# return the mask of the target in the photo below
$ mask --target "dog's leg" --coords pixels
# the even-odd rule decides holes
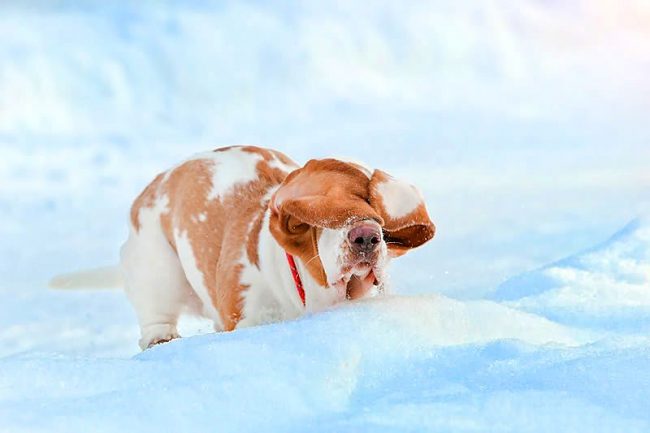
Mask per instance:
[[[179,337],[176,326],[181,311],[192,299],[192,292],[177,256],[165,237],[160,225],[158,215],[148,215],[148,213],[155,213],[155,209],[142,209],[140,216],[141,224],[139,230],[132,229],[128,239],[121,249],[121,265],[123,273],[126,293],[135,310],[141,329],[141,338],[138,343],[143,350],[156,344],[166,342]]]

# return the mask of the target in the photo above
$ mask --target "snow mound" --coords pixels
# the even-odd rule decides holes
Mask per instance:
[[[603,327],[613,330],[625,328],[645,332],[650,328],[650,224],[647,219],[640,218],[631,222],[607,241],[591,249],[536,270],[510,279],[500,286],[492,298],[499,301],[507,301],[508,305],[570,324]]]
[[[365,425],[389,430],[396,411],[405,413],[402,428],[420,423],[444,426],[453,419],[437,419],[447,406],[472,404],[453,402],[458,396],[467,396],[468,388],[486,382],[496,392],[483,395],[493,404],[504,396],[496,389],[512,385],[499,383],[500,369],[508,370],[508,375],[524,374],[518,365],[509,365],[506,360],[544,348],[560,353],[568,347],[587,342],[589,337],[544,319],[486,301],[464,303],[437,296],[390,297],[357,303],[295,321],[237,331],[186,338],[148,350],[130,359],[103,359],[32,353],[1,358],[0,366],[0,431],[84,432],[89,431],[196,431],[219,427],[219,431],[284,431],[290,426],[303,426],[306,431],[331,431],[332,425],[339,425],[336,431],[357,430],[354,426]],[[531,392],[521,406],[532,405],[544,395]],[[482,413],[487,423],[492,415]],[[532,357],[526,363],[540,363]]]

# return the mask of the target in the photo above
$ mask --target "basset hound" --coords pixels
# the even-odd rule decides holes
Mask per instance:
[[[311,160],[301,167],[279,151],[250,146],[232,146],[200,154],[157,176],[136,199],[131,209],[129,237],[121,249],[121,265],[126,293],[136,312],[141,330],[140,348],[144,349],[178,337],[177,322],[179,316],[185,309],[212,319],[216,331],[228,331],[242,327],[295,318],[305,313],[319,311],[342,301],[370,296],[383,290],[389,260],[425,243],[434,236],[435,228],[428,215],[422,196],[416,188],[379,170],[372,171],[359,164],[335,159]]]

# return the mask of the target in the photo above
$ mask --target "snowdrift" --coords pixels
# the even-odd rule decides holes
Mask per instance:
[[[153,348],[130,359],[102,359],[40,354],[21,355],[0,359],[0,429],[6,431],[82,432],[91,431],[328,431],[476,431],[546,431],[554,425],[557,431],[607,431],[608,427],[624,425],[629,432],[650,424],[644,403],[650,395],[650,361],[645,350],[635,349],[621,353],[611,343],[582,346],[593,337],[537,317],[486,301],[464,303],[437,296],[391,297],[358,303],[296,321],[225,333],[186,338]],[[613,365],[619,373],[608,377]]]
[[[633,221],[607,241],[589,250],[569,257],[536,270],[510,279],[499,287],[492,298],[519,309],[543,315],[563,323],[605,329],[612,331],[629,330],[646,333],[650,330],[650,224],[646,217]]]
[[[650,338],[637,335],[644,329],[630,322],[615,335],[606,326],[617,327],[620,302],[634,302],[633,309],[647,305],[623,292],[618,300],[615,291],[636,284],[642,285],[648,250],[647,224],[639,219],[601,246],[510,281],[495,293],[508,301],[460,301],[434,295],[382,297],[347,305],[295,321],[223,333],[184,338],[134,355],[137,327],[120,292],[43,292],[35,290],[1,292],[6,308],[0,320],[11,325],[0,336],[5,355],[0,360],[0,431],[17,432],[217,431],[228,432],[265,431],[390,431],[647,432],[650,426],[647,402],[650,397]],[[588,316],[585,311],[602,311],[600,327],[569,326],[514,307],[537,309],[545,314],[559,310],[554,304],[541,302],[567,289],[591,309],[578,302],[561,304],[569,322]],[[589,275],[583,284],[566,285],[551,268]],[[594,287],[611,295],[590,298],[581,292]],[[602,285],[589,285],[600,278]]]

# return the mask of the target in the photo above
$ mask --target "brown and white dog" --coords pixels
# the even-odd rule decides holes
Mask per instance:
[[[301,168],[281,152],[250,146],[233,146],[198,155],[156,177],[133,203],[130,216],[130,234],[121,251],[121,264],[126,292],[136,311],[141,330],[140,347],[144,348],[179,337],[176,326],[180,312],[187,309],[211,319],[218,331],[295,318],[307,312],[317,311],[347,299],[358,299],[383,290],[387,261],[429,241],[434,235],[435,228],[428,215],[423,199],[417,189],[379,170],[372,171],[358,164],[334,159],[311,160]]]

